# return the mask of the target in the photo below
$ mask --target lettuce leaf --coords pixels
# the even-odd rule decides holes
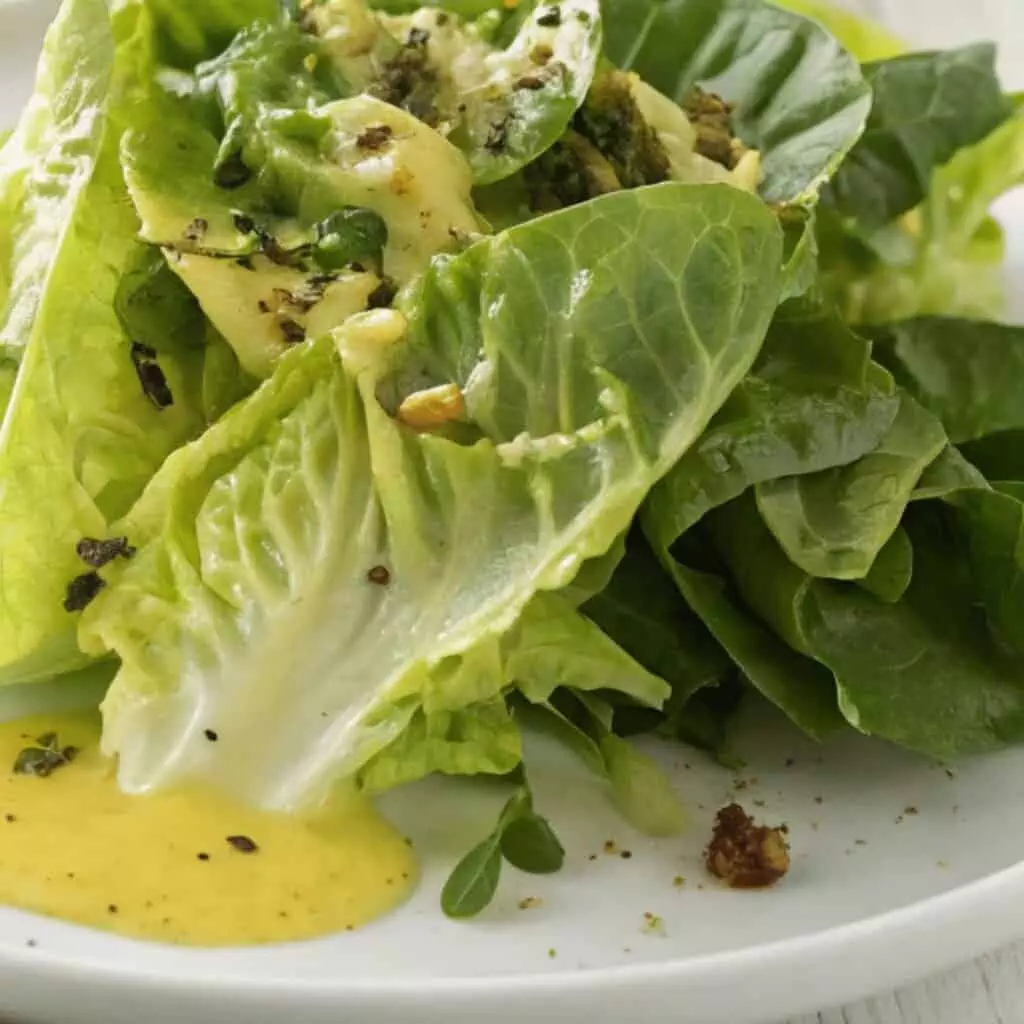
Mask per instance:
[[[752,372],[738,386],[702,436],[652,492],[643,510],[643,527],[656,551],[667,550],[709,511],[736,498],[754,485],[849,465],[874,450],[892,427],[900,405],[887,374],[871,361],[871,345],[853,333],[828,309],[811,303],[790,303],[782,308],[775,320]]]
[[[835,172],[862,133],[871,107],[871,92],[855,60],[825,30],[812,21],[756,0],[603,0],[607,54],[616,65],[637,72],[646,82],[679,103],[695,84],[719,94],[735,105],[733,123],[741,140],[762,154],[762,194],[772,202],[800,202],[816,200],[819,189]]]
[[[150,71],[147,12],[136,3],[122,2],[110,14],[101,0],[73,0],[64,5],[46,40],[36,96],[5,153],[15,147],[25,155],[25,169],[4,199],[14,201],[4,222],[8,241],[0,247],[3,304],[0,310],[0,360],[8,369],[11,391],[0,428],[0,521],[3,535],[4,585],[0,600],[0,683],[23,682],[69,670],[85,661],[75,642],[76,619],[62,607],[69,582],[85,570],[74,551],[81,537],[105,537],[110,523],[124,514],[168,454],[206,426],[196,395],[205,357],[201,336],[185,344],[161,340],[157,357],[175,400],[171,408],[158,408],[144,392],[132,360],[132,341],[119,319],[116,300],[139,257],[138,224],[126,195],[118,159],[118,143],[140,79]]]
[[[855,240],[836,228],[819,239],[823,255],[822,288],[835,300],[847,320],[854,323],[886,323],[928,314],[980,318],[1001,317],[1006,303],[1003,267],[1005,248],[1002,229],[988,213],[995,201],[1024,182],[1024,115],[1019,111],[981,141],[958,151],[950,161],[934,171],[925,201],[917,210],[864,240]]]
[[[775,0],[778,6],[813,19],[819,23],[828,31],[860,62],[882,61],[906,52],[906,44],[883,26],[871,20],[854,14],[826,0]]]
[[[351,778],[414,723],[418,709],[456,711],[488,699],[489,665],[535,595],[566,586],[587,560],[603,555],[624,531],[650,487],[691,444],[755,358],[782,288],[781,236],[772,213],[757,199],[726,186],[662,186],[613,195],[479,242],[458,257],[437,259],[423,283],[402,303],[410,334],[407,346],[390,346],[400,315],[386,310],[354,319],[328,339],[289,351],[266,384],[196,442],[171,457],[127,522],[142,548],[86,613],[81,636],[91,651],[116,651],[124,664],[104,705],[104,748],[119,757],[120,784],[132,792],[200,776],[260,806],[289,810],[318,803],[339,779]],[[386,414],[376,397],[386,363],[401,358],[432,366],[465,389],[466,408],[485,438],[473,443],[413,432]],[[219,731],[217,745],[203,739],[206,727]]]
[[[995,434],[1024,429],[1024,328],[957,318],[923,317],[894,324],[874,330],[876,357],[888,367],[902,387],[939,419],[953,444],[976,441]]]
[[[995,69],[995,47],[990,44],[973,44],[956,50],[910,54],[866,65],[863,71],[874,95],[865,133],[830,183],[825,197],[844,217],[853,218],[861,231],[874,231],[917,206],[927,194],[934,171],[949,161],[959,150],[982,141],[1010,115],[1010,105],[1003,94]]]

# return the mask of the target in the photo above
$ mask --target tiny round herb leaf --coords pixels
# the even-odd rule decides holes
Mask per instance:
[[[564,848],[546,819],[533,813],[512,819],[505,825],[501,837],[501,853],[508,862],[518,869],[531,874],[550,874],[559,871],[564,864],[565,854]]]
[[[491,836],[473,849],[454,868],[441,894],[441,908],[448,917],[462,919],[476,916],[490,904],[497,890],[501,871],[501,850],[499,842],[495,836]]]

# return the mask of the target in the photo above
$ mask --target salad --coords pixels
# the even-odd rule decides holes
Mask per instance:
[[[649,733],[730,759],[729,721],[747,695],[758,692],[816,740],[850,728],[943,761],[1024,741],[1024,329],[1003,323],[1002,231],[988,211],[999,196],[1024,182],[1024,102],[1002,91],[989,44],[918,54],[873,26],[809,0],[450,0],[435,6],[386,0],[65,0],[46,42],[34,96],[0,152],[0,685],[101,689],[102,751],[128,795],[202,785],[254,810],[303,817],[349,791],[374,794],[433,775],[506,777],[510,798],[494,831],[457,866],[441,900],[453,917],[479,913],[495,893],[503,860],[529,872],[557,871],[565,856],[552,825],[533,804],[521,742],[524,728],[553,732],[598,774],[627,820],[653,835],[674,835],[683,819],[673,787],[634,740]],[[56,739],[32,757],[65,757]]]

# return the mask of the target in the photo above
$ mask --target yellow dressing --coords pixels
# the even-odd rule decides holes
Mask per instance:
[[[118,790],[111,765],[98,752],[98,723],[94,716],[78,714],[29,719],[0,725],[0,903],[135,937],[198,946],[242,945],[300,940],[354,928],[393,908],[406,896],[416,873],[410,845],[365,801],[358,799],[315,820],[303,820],[242,808],[216,793],[196,788],[141,797],[129,797]],[[15,774],[12,769],[19,752],[46,733],[56,733],[61,747],[76,746],[81,753],[45,778]],[[251,839],[258,849],[245,854],[246,842],[228,837]]]

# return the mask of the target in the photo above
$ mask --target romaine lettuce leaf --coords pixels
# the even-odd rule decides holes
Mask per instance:
[[[978,604],[987,604],[996,624],[1012,597],[1012,557],[1016,535],[1002,525],[973,542],[945,502],[917,502],[909,508],[903,522],[913,546],[914,575],[904,596],[895,603],[880,600],[859,585],[814,579],[795,568],[769,534],[750,499],[742,499],[710,516],[715,542],[746,605],[788,645],[828,668],[835,677],[842,713],[854,727],[935,758],[945,759],[997,748],[1024,735],[1024,689],[1020,661],[994,638]]]
[[[1001,317],[1005,306],[1003,263],[1005,250],[1002,228],[988,213],[996,200],[1024,182],[1024,117],[1019,111],[983,140],[958,152],[946,165],[934,171],[925,202],[915,211],[867,239],[867,244],[836,230],[820,239],[823,257],[822,287],[839,305],[845,317],[852,323],[883,323],[929,314],[984,318]]]
[[[286,810],[317,804],[340,778],[351,777],[406,730],[420,708],[458,710],[481,700],[479,686],[448,687],[443,680],[482,678],[463,668],[467,659],[487,658],[538,593],[565,587],[585,562],[606,552],[624,531],[650,487],[697,437],[756,356],[782,288],[782,238],[772,213],[757,199],[727,186],[662,186],[617,194],[479,242],[459,257],[437,260],[420,289],[402,303],[411,336],[407,348],[388,346],[400,316],[381,311],[351,321],[331,338],[289,351],[266,384],[196,442],[171,457],[127,522],[141,549],[133,563],[113,569],[110,586],[87,611],[81,636],[91,651],[115,651],[124,663],[104,706],[104,749],[118,755],[120,784],[132,792],[200,776],[255,804]],[[386,413],[376,398],[384,363],[399,357],[435,367],[466,391],[466,409],[486,437],[471,444],[411,431]],[[218,730],[218,744],[203,739],[206,728]]]
[[[905,43],[880,24],[852,13],[827,0],[775,0],[778,6],[814,19],[833,35],[852,55],[862,62],[886,60],[904,53],[907,48]]]
[[[276,21],[282,14],[282,0],[143,0],[153,16],[157,51],[160,60],[181,68],[191,68],[200,61],[214,57],[226,48],[238,32],[255,21]]]
[[[870,90],[855,60],[826,31],[812,21],[756,0],[603,0],[607,54],[618,67],[635,70],[648,84],[680,103],[694,85],[701,85],[735,104],[734,125],[741,140],[761,153],[763,170],[762,194],[772,202],[813,201],[862,133],[871,105]]]
[[[406,110],[440,131],[464,152],[479,186],[504,180],[540,156],[562,136],[591,86],[601,53],[602,37],[601,10],[598,0],[562,0],[548,5],[522,4],[495,39],[482,22],[464,22],[459,15],[479,13],[472,7],[423,5],[408,16],[390,18],[369,13],[363,0],[332,0],[306,8],[302,25],[323,40],[325,50],[343,76],[355,86]]]
[[[948,162],[959,150],[982,141],[1010,116],[1010,105],[1003,94],[995,69],[995,47],[990,44],[974,44],[951,51],[915,53],[865,65],[864,72],[873,92],[873,103],[866,131],[830,183],[825,197],[845,217],[853,218],[862,232],[876,230],[916,207],[926,196],[935,170]]]
[[[1024,328],[956,318],[923,317],[874,329],[876,357],[891,371],[900,385],[940,420],[953,444],[980,440],[991,435],[1024,429]]]
[[[741,382],[706,431],[651,494],[643,510],[643,527],[656,551],[667,550],[709,511],[734,499],[756,484],[846,466],[874,450],[892,427],[899,405],[887,374],[871,361],[871,345],[848,329],[831,311],[812,303],[789,303],[779,311],[752,372]]]
[[[925,469],[942,453],[948,441],[941,423],[908,395],[902,394],[896,419],[878,447],[852,464],[810,474],[783,477],[758,484],[755,490],[758,511],[791,562],[813,577],[861,581],[869,575],[878,557],[897,531],[907,505]]]
[[[138,223],[128,201],[118,161],[118,142],[138,84],[151,68],[146,12],[138,3],[120,2],[110,13],[102,0],[72,0],[64,5],[46,40],[36,95],[11,145],[24,152],[26,163],[4,222],[9,244],[0,246],[0,281],[9,282],[0,311],[0,357],[12,388],[0,429],[0,539],[3,551],[3,590],[0,596],[0,683],[23,682],[69,670],[85,660],[75,641],[76,620],[63,606],[69,582],[87,569],[76,557],[76,543],[84,537],[106,537],[109,523],[125,513],[167,454],[206,426],[197,397],[204,355],[202,336],[186,347],[169,338],[155,355],[175,401],[170,408],[159,408],[145,392],[133,362],[132,342],[119,319],[116,299],[139,256]]]

